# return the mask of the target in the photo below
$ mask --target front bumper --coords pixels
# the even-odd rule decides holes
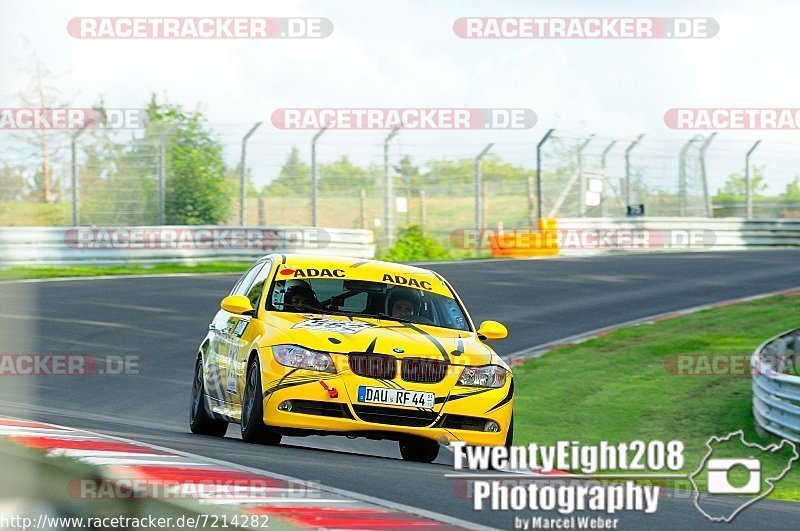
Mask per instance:
[[[297,432],[301,434],[335,434],[399,440],[411,436],[423,437],[446,444],[450,441],[463,441],[471,445],[504,445],[510,425],[513,405],[513,380],[510,376],[502,388],[490,389],[456,386],[457,375],[436,384],[423,384],[394,380],[389,384],[410,390],[434,392],[437,400],[433,411],[422,411],[416,408],[357,403],[357,390],[359,385],[376,386],[389,386],[381,381],[357,376],[351,373],[333,375],[302,370],[288,373],[279,378],[262,373],[262,381],[269,382],[265,387],[264,400],[264,422],[271,427],[282,428],[288,433]],[[483,431],[487,421],[494,421],[499,427],[499,431]],[[332,397],[320,382],[321,378],[329,389],[336,389],[338,396]],[[287,401],[292,403],[291,410],[287,411]]]

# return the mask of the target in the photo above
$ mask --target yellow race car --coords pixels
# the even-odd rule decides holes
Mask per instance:
[[[504,338],[508,333],[502,324],[485,320],[477,330],[457,295],[447,281],[435,272],[415,267],[372,260],[322,256],[273,254],[262,258],[243,275],[221,305],[197,354],[190,412],[190,428],[195,433],[223,437],[230,422],[239,423],[244,441],[277,445],[283,435],[346,435],[398,441],[403,459],[429,463],[437,457],[441,445],[455,439],[473,445],[509,445],[512,437],[513,378],[509,367],[484,341]]]

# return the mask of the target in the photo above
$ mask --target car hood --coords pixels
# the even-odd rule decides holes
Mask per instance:
[[[267,325],[277,328],[286,336],[281,342],[287,342],[310,349],[336,353],[367,352],[390,355],[400,358],[404,357],[427,358],[441,360],[460,365],[483,365],[492,363],[505,365],[493,351],[481,342],[473,332],[454,330],[419,324],[403,323],[394,320],[314,314],[300,314],[280,312],[269,312],[266,318]]]

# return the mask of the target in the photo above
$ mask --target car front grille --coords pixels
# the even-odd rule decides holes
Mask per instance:
[[[364,421],[381,424],[415,427],[423,427],[428,426],[436,420],[438,414],[433,411],[424,411],[409,409],[405,409],[386,407],[359,405],[352,405],[357,416]]]
[[[402,367],[401,369],[402,379],[406,381],[420,383],[437,383],[443,380],[448,370],[449,364],[443,361],[415,358],[407,358],[402,360]]]
[[[353,373],[359,376],[380,379],[394,379],[397,371],[397,362],[396,357],[376,354],[349,354],[349,365]]]

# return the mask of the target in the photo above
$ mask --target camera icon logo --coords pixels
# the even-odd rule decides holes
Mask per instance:
[[[706,442],[707,452],[694,472],[688,476],[694,491],[693,501],[696,508],[710,521],[730,523],[742,511],[759,500],[768,496],[775,488],[776,483],[787,475],[796,461],[800,460],[800,454],[794,442],[784,439],[777,443],[764,446],[749,442],[745,438],[741,429],[724,436],[712,436]],[[787,458],[785,450],[791,451],[791,456]],[[728,457],[739,455],[744,457]]]
[[[711,494],[756,494],[760,492],[761,488],[761,464],[759,460],[754,458],[726,459],[718,458],[720,459],[709,459],[707,463],[707,491]],[[736,487],[731,479],[731,473],[743,467],[749,474],[746,484]]]

